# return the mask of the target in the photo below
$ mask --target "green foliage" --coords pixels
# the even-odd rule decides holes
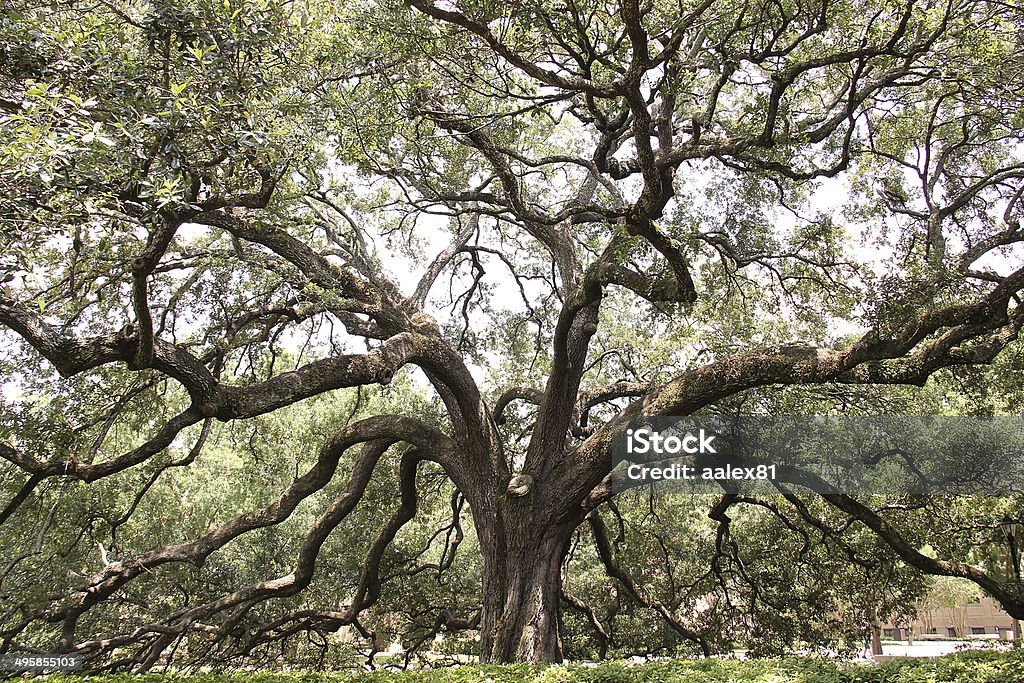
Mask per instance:
[[[169,674],[86,676],[58,676],[49,678],[58,683],[1007,683],[1024,679],[1024,658],[1020,651],[1006,652],[979,651],[962,653],[938,658],[895,660],[883,663],[849,663],[831,659],[799,658],[764,660],[709,659],[705,660],[672,660],[637,664],[610,662],[594,666],[576,665],[537,666],[523,665],[487,666],[460,666],[443,669],[400,672],[379,671],[367,673],[301,673]]]
[[[613,263],[645,282],[636,292],[618,282],[593,285],[605,297],[585,362],[584,391],[628,380],[651,388],[737,351],[794,343],[841,348],[859,324],[886,338],[920,311],[973,299],[987,281],[935,262],[942,245],[922,239],[922,211],[959,199],[945,233],[952,248],[1003,236],[1020,195],[1013,185],[1024,107],[1009,74],[1020,70],[1019,17],[996,3],[965,6],[976,14],[942,16],[941,3],[656,0],[645,4],[640,27],[664,58],[637,81],[637,98],[664,122],[658,153],[665,203],[650,220],[692,270],[697,302],[661,301],[673,271],[621,205],[652,177],[628,168],[641,139],[641,104],[539,81],[514,60],[566,73],[576,65],[599,87],[643,63],[616,7],[595,0],[439,1],[494,34],[491,40],[426,16],[403,1],[175,0],[40,3],[15,0],[0,20],[0,298],[71,338],[110,337],[142,317],[131,264],[170,225],[176,230],[145,282],[157,338],[191,355],[225,386],[245,387],[320,360],[364,351],[359,330],[427,319],[492,400],[510,386],[544,387],[554,366],[553,333],[570,275],[538,236],[554,226],[584,273],[614,239]],[[27,613],[31,626],[0,645],[47,649],[60,637],[61,619],[45,616],[56,595],[76,596],[95,573],[151,549],[195,540],[233,517],[266,506],[312,465],[330,435],[353,420],[386,412],[412,416],[455,435],[460,448],[487,441],[470,434],[404,368],[387,386],[328,392],[243,422],[193,424],[151,458],[91,485],[54,476],[30,491],[18,466],[0,466],[0,503],[29,492],[2,528],[4,629]],[[856,640],[868,604],[881,616],[903,614],[919,602],[927,584],[872,535],[814,501],[807,507],[835,536],[760,503],[732,510],[729,521],[707,518],[708,503],[627,495],[601,514],[610,528],[623,519],[613,552],[643,593],[721,652],[742,644],[755,657],[773,656],[802,644],[840,648]],[[65,379],[21,341],[0,348],[0,441],[37,461],[100,462],[131,451],[182,410],[207,411],[158,369],[112,367]],[[437,614],[474,615],[482,583],[479,544],[465,497],[438,466],[422,464],[417,515],[385,550],[380,568],[389,588],[360,619],[379,641],[416,647],[435,635]],[[253,530],[194,567],[162,566],[81,617],[75,639],[99,639],[172,616],[238,587],[288,575],[305,534],[345,485],[339,476],[278,525]],[[991,371],[957,368],[924,389],[754,389],[704,405],[704,411],[780,414],[918,412],[997,414],[1018,411],[1024,389],[1020,348],[1014,346]],[[355,592],[367,547],[398,506],[395,447],[385,454],[360,503],[323,545],[309,590],[253,607],[257,623],[270,624],[293,611],[341,608]],[[827,662],[708,662],[625,666],[481,669],[407,675],[412,680],[726,680],[726,676],[866,681],[891,669],[849,669]],[[983,521],[1021,510],[1020,499],[887,500],[887,523],[915,545],[1001,575],[1001,560]],[[605,574],[586,529],[577,532],[566,586],[592,607],[614,640],[609,654],[692,652],[696,647]],[[471,214],[477,227],[421,310],[407,300],[376,321]],[[309,666],[345,659],[331,629],[289,632],[257,654]],[[538,411],[530,401],[518,401],[505,412],[490,460],[523,463]],[[566,648],[577,659],[593,658],[600,647],[585,617],[568,614]],[[219,617],[182,635],[182,651],[192,655],[210,645],[210,633],[247,635]],[[475,510],[507,519],[501,468],[467,478],[495,481]],[[629,396],[592,407],[589,429],[614,417]],[[330,263],[281,252],[283,234]],[[434,650],[464,654],[479,646],[453,636]],[[777,84],[776,129],[760,134]],[[242,218],[251,229],[244,240],[223,225]],[[551,455],[570,458],[582,429]],[[592,200],[574,194],[597,174]],[[907,46],[941,27],[933,46]],[[848,185],[813,180],[847,171]],[[207,442],[196,462],[183,462],[200,439]],[[332,284],[333,275],[349,275],[360,287]],[[878,54],[844,58],[877,43]],[[970,666],[1003,665],[979,656]],[[602,211],[564,212],[591,203]]]

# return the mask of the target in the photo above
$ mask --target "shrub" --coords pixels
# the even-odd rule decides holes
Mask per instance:
[[[621,662],[608,662],[597,665],[479,665],[404,672],[380,671],[362,673],[320,672],[288,673],[262,672],[208,673],[192,675],[167,674],[86,676],[54,676],[48,683],[1015,683],[1024,681],[1024,652],[1015,650],[966,652],[939,658],[896,660],[880,663],[853,663],[821,658],[791,658],[768,660],[713,659],[660,661],[637,665]]]

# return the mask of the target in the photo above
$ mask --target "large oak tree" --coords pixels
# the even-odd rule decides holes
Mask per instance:
[[[765,386],[924,385],[937,370],[991,363],[1017,336],[1021,323],[1020,217],[1024,17],[1012,4],[983,0],[859,1],[754,0],[356,3],[115,0],[39,7],[20,1],[0,22],[0,208],[0,322],[12,347],[6,357],[2,523],[26,529],[48,484],[73,481],[92,488],[137,469],[155,473],[118,525],[125,523],[161,473],[194,463],[216,423],[246,422],[327,393],[418,378],[431,401],[367,415],[340,401],[341,427],[310,449],[315,457],[271,501],[175,542],[106,556],[64,590],[31,600],[5,593],[0,652],[52,632],[52,647],[99,656],[118,652],[118,665],[150,669],[193,632],[249,648],[304,629],[328,631],[354,623],[385,591],[380,570],[389,545],[416,514],[423,468],[442,473],[469,508],[483,563],[478,611],[437,614],[435,629],[478,628],[483,661],[557,661],[562,657],[560,602],[601,621],[562,587],[569,543],[583,525],[617,584],[699,645],[703,638],[642,589],[618,561],[599,508],[611,499],[612,441],[634,417],[693,414]],[[110,632],[90,615],[110,601],[130,604],[134,586],[183,564],[198,566],[264,528],[286,523],[305,501],[319,501],[285,570],[196,602],[187,598],[150,620]],[[726,535],[731,508],[759,504],[844,546],[844,534],[867,527],[904,561],[923,572],[968,578],[1024,619],[1024,598],[1002,578],[958,557],[934,557],[888,517],[894,511],[838,494],[813,508],[791,495],[780,504],[725,495],[709,511]],[[382,459],[398,452],[398,505],[369,541],[358,581],[346,598],[260,620],[263,604],[296,596],[311,584],[327,540],[350,520]],[[7,577],[42,546],[8,537]]]

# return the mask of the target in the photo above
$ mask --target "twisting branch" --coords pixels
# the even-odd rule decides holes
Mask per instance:
[[[171,445],[176,437],[185,429],[199,422],[204,418],[199,412],[189,408],[170,419],[147,441],[135,448],[110,459],[95,463],[88,463],[68,458],[55,458],[45,462],[41,462],[29,454],[23,454],[6,445],[0,445],[0,455],[31,475],[43,478],[54,477],[70,477],[86,482],[92,482],[112,475],[144,462]]]
[[[0,322],[16,332],[53,365],[61,375],[66,378],[115,362],[129,363],[134,356],[137,330],[134,325],[128,324],[118,333],[87,338],[78,338],[58,331],[37,315],[14,305],[0,295]],[[189,393],[194,403],[201,404],[213,393],[217,381],[203,364],[179,345],[155,341],[151,366],[178,381]]]
[[[164,223],[161,228],[151,233],[149,241],[143,253],[134,259],[131,264],[132,276],[132,299],[136,320],[137,329],[134,352],[128,364],[131,369],[142,369],[152,366],[154,355],[154,335],[153,320],[148,301],[148,278],[159,263],[171,242],[181,222]]]
[[[607,632],[601,623],[592,607],[563,588],[561,596],[565,603],[584,616],[594,632],[598,645],[598,659],[603,660],[606,658],[607,650],[611,640]]]
[[[179,632],[190,627],[195,622],[236,606],[241,605],[218,629],[217,638],[226,637],[254,605],[272,598],[281,598],[296,594],[307,587],[312,579],[317,557],[326,538],[354,508],[361,497],[372,471],[371,467],[356,479],[355,472],[344,492],[322,515],[307,535],[300,549],[295,569],[285,576],[251,585],[218,599],[171,615],[164,621]],[[360,613],[375,603],[381,590],[380,568],[384,553],[402,527],[415,516],[417,506],[416,473],[418,464],[424,460],[437,460],[435,456],[417,446],[406,450],[401,457],[399,468],[400,505],[371,543],[363,562],[363,569],[359,583],[349,605],[343,611],[317,615],[335,627],[354,623]],[[245,653],[274,638],[273,634],[292,618],[285,618],[255,632],[240,647]],[[360,456],[374,463],[395,442],[389,438],[366,443]]]
[[[192,447],[186,455],[178,460],[171,461],[159,467],[136,493],[132,502],[124,513],[110,522],[110,532],[112,544],[116,543],[118,529],[130,519],[143,499],[152,487],[167,470],[174,468],[186,467],[196,460],[202,451],[208,439],[213,421],[208,418],[203,423],[202,430]]]
[[[598,554],[609,576],[617,580],[634,600],[657,613],[667,625],[685,639],[697,645],[706,657],[712,653],[710,646],[704,637],[686,626],[672,615],[667,607],[647,594],[619,564],[615,558],[607,528],[598,513],[594,512],[587,517]]]
[[[110,563],[90,579],[88,584],[71,603],[48,612],[44,618],[63,621],[61,647],[72,648],[78,619],[88,610],[140,575],[165,564],[186,562],[200,567],[210,554],[244,533],[257,529],[278,524],[287,519],[301,502],[324,487],[332,478],[342,454],[354,444],[372,441],[393,443],[400,440],[416,444],[429,453],[451,453],[453,446],[449,437],[420,421],[402,416],[377,416],[352,424],[336,433],[322,449],[315,465],[305,474],[299,477],[286,489],[278,500],[262,509],[243,514],[218,526],[196,540],[177,545],[155,548],[130,559]],[[376,447],[363,450],[355,461],[345,496],[326,513],[320,525],[307,538],[307,554],[319,548],[329,529],[336,525],[358,501],[385,447]],[[244,601],[251,594],[258,595],[261,590],[254,588],[223,599],[225,607]]]
[[[505,410],[514,400],[522,400],[536,405],[541,403],[544,397],[544,392],[538,389],[527,387],[511,387],[503,392],[495,402],[492,411],[492,418],[496,424],[501,425],[507,421],[504,415]]]
[[[572,481],[566,481],[582,502],[580,509],[572,512],[579,515],[608,500],[613,492],[609,472],[611,439],[628,425],[630,420],[641,415],[687,415],[722,398],[750,388],[780,383],[923,384],[931,374],[945,367],[988,363],[1004,348],[1016,339],[1024,322],[1024,310],[1014,309],[1011,315],[1005,309],[1016,292],[1024,286],[1024,268],[1009,276],[987,295],[971,304],[953,305],[920,313],[888,338],[883,338],[875,331],[865,334],[860,340],[840,351],[809,347],[782,347],[754,351],[729,356],[687,372],[636,401],[599,429],[573,452],[572,457],[586,466],[594,478],[580,486]],[[924,341],[944,328],[948,330],[931,341]],[[920,343],[920,348],[910,353]]]
[[[801,471],[790,473],[786,480],[792,483],[807,486],[813,486],[815,491],[824,491],[821,498],[833,507],[844,512],[868,527],[896,552],[906,563],[931,575],[965,578],[976,584],[995,598],[1012,617],[1024,619],[1024,605],[1016,589],[995,579],[972,564],[935,558],[923,554],[915,543],[907,539],[891,524],[875,511],[859,501],[847,495],[840,493],[832,486],[813,473]]]
[[[467,224],[455,237],[450,245],[440,252],[430,264],[418,283],[414,293],[407,299],[407,304],[415,309],[422,309],[431,288],[443,270],[467,244],[469,240],[479,229],[480,214],[473,214]]]

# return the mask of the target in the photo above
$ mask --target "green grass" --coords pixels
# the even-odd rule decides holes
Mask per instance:
[[[635,665],[613,662],[596,666],[574,665],[541,666],[519,665],[487,666],[477,665],[408,672],[334,673],[275,673],[269,672],[187,675],[167,674],[49,677],[50,683],[578,683],[1024,683],[1024,655],[1021,651],[1007,652],[980,651],[926,659],[898,660],[878,664],[845,662],[815,658],[791,658],[775,660],[676,660]]]

